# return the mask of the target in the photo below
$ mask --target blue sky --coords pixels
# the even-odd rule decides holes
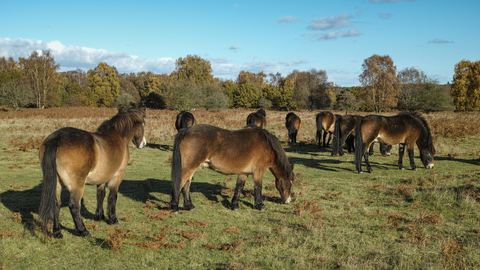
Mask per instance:
[[[390,56],[399,71],[405,68],[414,67],[437,79],[441,83],[452,81],[454,65],[463,59],[474,61],[480,60],[480,15],[480,1],[398,0],[277,1],[261,0],[238,1],[27,1],[0,1],[0,57],[27,57],[34,50],[50,49],[63,71],[79,68],[86,70],[95,68],[99,62],[105,62],[123,73],[146,71],[171,74],[175,67],[175,59],[189,55],[197,55],[212,62],[213,76],[228,79],[236,79],[240,71],[273,73],[280,72],[284,77],[294,70],[307,71],[313,68],[325,70],[330,81],[340,86],[351,86],[360,85],[358,79],[365,59],[375,54]]]

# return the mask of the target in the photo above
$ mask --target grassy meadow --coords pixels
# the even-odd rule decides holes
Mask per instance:
[[[167,206],[170,199],[170,162],[175,131],[174,122],[178,111],[148,110],[145,129],[148,145],[145,149],[130,148],[131,159],[119,191],[117,213],[120,224],[111,226],[106,223],[93,221],[96,204],[96,186],[86,186],[81,212],[82,217],[92,236],[83,238],[73,235],[74,225],[68,209],[68,191],[63,190],[60,217],[64,238],[45,240],[37,225],[42,175],[38,159],[38,148],[44,138],[58,128],[69,126],[91,131],[116,113],[114,109],[84,108],[28,109],[16,112],[0,107],[0,269],[89,269],[93,268],[114,269],[360,269],[475,269],[480,267],[480,128],[478,124],[479,113],[459,113],[447,112],[424,114],[431,127],[437,152],[433,171],[424,169],[416,147],[415,161],[420,170],[412,172],[405,154],[405,171],[397,170],[398,147],[394,146],[390,157],[379,156],[378,145],[371,160],[374,174],[356,174],[352,154],[331,158],[330,148],[320,148],[315,141],[315,112],[305,111],[296,112],[303,121],[295,146],[288,143],[284,120],[287,112],[267,111],[267,129],[280,139],[296,175],[291,204],[280,204],[272,173],[266,172],[263,184],[263,195],[266,211],[253,210],[253,181],[249,178],[239,202],[240,211],[230,211],[229,206],[237,176],[224,175],[205,169],[196,171],[191,187],[191,197],[197,209],[173,215]],[[247,115],[254,110],[228,110],[220,112],[192,111],[198,123],[206,123],[229,129],[243,128]]]

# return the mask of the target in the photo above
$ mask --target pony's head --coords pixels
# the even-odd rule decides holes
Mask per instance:
[[[420,157],[423,164],[427,169],[433,169],[434,165],[434,161],[435,149],[433,146],[430,148],[426,148],[420,151]]]
[[[295,176],[293,172],[293,166],[292,164],[290,172],[288,172],[286,177],[282,178],[275,178],[275,181],[276,187],[280,194],[282,203],[287,204],[291,203],[291,188],[293,184]]]
[[[133,137],[132,141],[136,147],[140,149],[144,147],[147,144],[144,133],[145,127],[145,122],[144,122],[139,125],[137,125],[136,130]]]

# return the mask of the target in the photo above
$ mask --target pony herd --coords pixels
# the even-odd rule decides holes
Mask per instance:
[[[116,202],[119,185],[123,179],[129,158],[128,144],[132,141],[137,148],[143,148],[146,144],[144,133],[146,112],[144,108],[127,107],[120,109],[116,115],[101,124],[94,133],[68,127],[62,128],[49,135],[42,144],[39,150],[39,157],[43,174],[43,183],[39,214],[42,231],[47,235],[47,221],[53,219],[53,238],[63,238],[59,217],[61,202],[60,196],[63,184],[70,193],[69,208],[74,221],[76,234],[85,237],[90,235],[80,216],[80,204],[85,185],[97,185],[97,207],[94,220],[104,220],[110,224],[118,223],[116,215]],[[266,130],[266,112],[262,109],[248,115],[245,128],[238,130],[228,130],[205,124],[196,124],[193,114],[189,112],[179,112],[174,125],[178,132],[174,139],[171,176],[171,185],[172,189],[170,207],[174,213],[178,213],[180,192],[183,196],[183,209],[192,211],[195,207],[190,197],[190,187],[194,172],[199,168],[208,168],[219,173],[238,176],[230,207],[233,211],[239,209],[238,201],[248,176],[252,175],[254,186],[254,208],[261,210],[266,209],[262,201],[262,180],[266,171],[270,170],[275,178],[275,185],[280,195],[281,203],[288,204],[291,200],[291,188],[294,181],[293,169],[278,138]],[[348,152],[354,151],[356,170],[362,174],[361,163],[364,157],[368,173],[372,173],[367,150],[373,151],[373,142],[380,142],[382,154],[388,154],[388,146],[399,144],[399,155],[398,168],[404,169],[402,162],[406,146],[412,169],[417,169],[413,159],[415,143],[420,150],[420,157],[425,168],[434,168],[433,160],[435,152],[429,127],[424,118],[417,113],[402,113],[391,117],[375,115],[362,116],[332,114],[326,111],[318,114],[316,118],[318,145],[326,147],[332,142],[332,155],[343,155],[343,145],[346,144]],[[291,143],[296,143],[297,133],[301,126],[301,119],[295,113],[291,112],[286,115],[285,124]],[[106,220],[103,208],[106,185],[109,191]]]

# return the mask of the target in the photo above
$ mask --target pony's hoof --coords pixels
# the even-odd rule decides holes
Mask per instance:
[[[412,170],[417,171],[418,171],[418,168],[415,168]]]
[[[360,174],[364,174],[364,172],[362,171],[357,172]]]
[[[119,223],[117,218],[113,218],[115,219],[108,220],[107,223],[107,224],[112,225],[119,224]]]
[[[94,217],[94,221],[106,221],[106,219],[104,215],[98,215],[100,216],[95,215]]]
[[[59,239],[63,239],[63,234],[60,232],[54,232],[53,235],[54,238]]]
[[[84,237],[90,237],[91,235],[88,230],[83,230],[85,231],[79,232],[77,230],[76,234],[79,236]]]

